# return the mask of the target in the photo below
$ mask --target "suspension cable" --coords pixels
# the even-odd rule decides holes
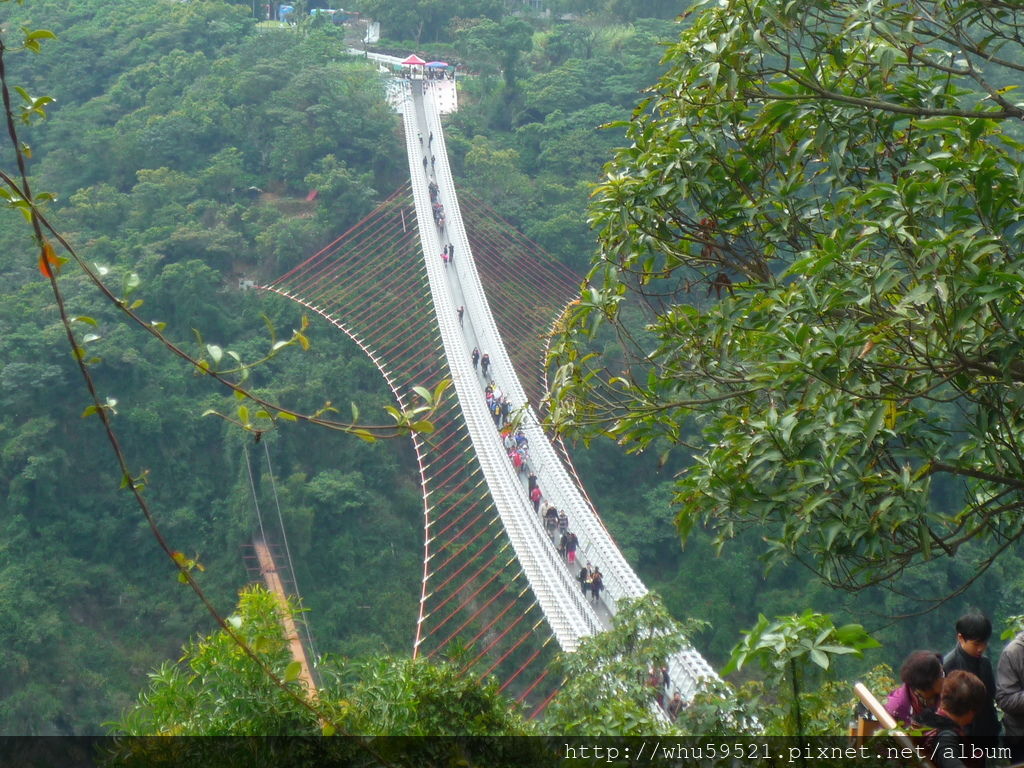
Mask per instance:
[[[267,441],[263,441],[269,476],[281,532],[282,539],[292,581],[292,585],[301,607],[302,603],[301,593],[297,583],[297,578],[291,554],[282,514],[269,452]],[[309,628],[308,621],[302,620],[302,624],[307,642],[313,654],[314,666],[319,666],[319,655],[315,645]]]

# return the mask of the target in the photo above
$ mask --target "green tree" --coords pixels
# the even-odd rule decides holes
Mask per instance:
[[[207,637],[199,638],[186,645],[179,663],[167,662],[151,675],[149,686],[140,695],[136,705],[124,713],[121,720],[110,724],[115,733],[135,736],[166,735],[206,735],[315,734],[321,732],[315,710],[307,708],[272,683],[261,666],[241,651],[233,638],[222,630]],[[241,594],[236,612],[228,622],[248,644],[258,650],[260,658],[295,690],[302,692],[302,685],[294,669],[291,655],[281,627],[277,597],[261,588],[252,588]]]
[[[555,12],[594,16],[601,16],[619,21],[630,22],[640,19],[656,18],[671,19],[681,14],[685,9],[684,5],[672,0],[551,0],[550,5]]]
[[[734,649],[729,663],[723,670],[724,674],[740,669],[749,661],[757,661],[768,674],[767,682],[771,690],[777,691],[779,698],[784,702],[788,717],[783,717],[779,723],[781,735],[795,735],[801,744],[808,732],[804,723],[806,716],[801,702],[816,672],[828,672],[833,666],[834,657],[849,655],[862,656],[863,650],[881,645],[856,624],[835,627],[829,615],[815,613],[808,609],[803,614],[781,617],[772,622],[762,614],[754,628],[744,633],[745,637]]]
[[[267,426],[260,410],[208,389],[213,371],[234,368],[233,352],[255,361],[278,341],[261,337],[265,326],[303,328],[297,309],[234,290],[242,270],[254,277],[262,255],[268,278],[277,264],[258,237],[266,229],[290,247],[291,264],[313,252],[339,230],[311,216],[316,205],[280,193],[301,185],[322,157],[333,154],[365,188],[344,190],[362,206],[376,187],[392,189],[394,122],[362,64],[338,63],[333,29],[301,35],[255,35],[246,10],[212,0],[166,6],[128,0],[113,7],[98,0],[1,2],[0,77],[8,158],[0,184],[0,261],[5,277],[0,304],[0,382],[5,386],[0,424],[0,508],[4,509],[0,553],[0,605],[6,654],[0,665],[0,732],[94,734],[157,659],[168,656],[190,632],[210,624],[202,606],[174,577],[201,579],[207,605],[228,604],[245,577],[237,546],[249,538],[254,520],[248,486],[231,482],[239,474],[242,434],[202,411],[208,409]],[[420,501],[395,475],[398,460],[364,444],[340,446],[323,434],[284,445],[281,477],[312,476],[339,463],[362,472],[362,485],[373,490],[374,536],[400,544],[398,557],[350,523],[339,560],[351,566],[353,550],[379,555],[346,587],[373,586],[373,575],[401,573],[373,594],[414,609],[417,554],[414,538]],[[268,360],[252,376],[250,393],[275,399],[280,393],[322,415],[325,390],[341,402],[358,401],[366,414],[388,401],[377,373],[357,351],[325,335],[307,361]],[[296,504],[282,515],[306,539],[319,537],[326,506],[295,492]],[[406,646],[408,621],[400,612],[361,640],[376,650]],[[293,113],[309,141],[298,147],[281,127],[280,112]],[[61,269],[60,243],[85,269]],[[344,614],[326,617],[325,635],[347,626]],[[243,192],[251,184],[277,189],[260,197]],[[166,354],[168,339],[183,340],[179,356]],[[118,438],[116,463],[103,445]],[[37,22],[67,34],[57,42]],[[195,342],[194,325],[211,343]],[[57,199],[35,194],[48,187]],[[193,566],[197,552],[206,571]]]
[[[671,19],[680,15],[686,9],[675,0],[607,0],[606,7],[608,12],[614,17],[622,21],[632,21],[650,18]]]
[[[344,162],[340,162],[332,155],[327,155],[317,163],[317,170],[308,174],[304,180],[309,189],[318,191],[317,204],[317,217],[322,220],[321,226],[324,231],[342,231],[372,210],[377,193],[372,186],[372,174],[356,175]]]
[[[530,735],[534,729],[499,691],[496,680],[479,681],[446,664],[433,664],[423,660],[378,657],[355,664],[328,657],[318,667],[319,684],[315,692],[308,691],[300,678],[299,662],[293,660],[280,623],[282,609],[275,595],[255,586],[242,592],[236,611],[227,622],[258,654],[258,660],[245,655],[224,629],[188,643],[177,663],[167,662],[151,674],[148,686],[116,722],[107,724],[113,734],[135,736],[272,736],[276,738],[344,734],[348,736],[431,737],[405,740],[378,741],[348,738],[316,745],[322,756],[320,763],[305,763],[290,754],[292,762],[278,763],[285,751],[304,749],[304,741],[275,743],[259,741],[261,764],[343,764],[323,760],[351,754],[393,765],[437,764],[471,756],[486,765],[542,764],[533,757],[544,757],[539,744],[513,741],[510,737]],[[250,764],[252,743],[198,739],[185,741],[181,749],[215,766]],[[117,765],[147,765],[147,758],[181,759],[175,750],[153,750],[146,740],[126,742]],[[264,665],[286,682],[294,697],[269,680]],[[503,736],[483,742],[466,741],[464,737]]]
[[[578,23],[571,23],[557,26],[542,38],[542,52],[551,65],[560,65],[573,58],[589,60],[593,54],[595,36],[592,28]]]
[[[400,659],[377,657],[361,663],[351,672],[358,681],[349,692],[349,727],[357,733],[405,736],[513,736],[531,732],[531,726],[498,691],[498,684],[493,678],[481,682],[460,673],[457,667],[445,664],[433,664],[422,659]]]
[[[677,445],[692,417],[702,431],[693,464],[677,481],[678,523],[683,536],[703,522],[716,531],[720,545],[748,526],[758,529],[777,558],[798,558],[830,584],[849,589],[894,582],[912,565],[937,556],[971,559],[964,581],[931,585],[940,595],[963,588],[1024,535],[1024,378],[1019,359],[1024,312],[1021,300],[1020,145],[1016,139],[1024,112],[1003,84],[1021,69],[1020,20],[1007,9],[969,0],[946,4],[918,1],[881,8],[868,2],[803,5],[760,0],[706,4],[667,55],[668,70],[628,124],[627,141],[595,192],[591,216],[602,249],[558,355],[554,416],[562,425],[611,436],[636,450]],[[630,360],[603,378],[590,375],[599,361],[585,355],[583,340],[605,321],[616,327]],[[646,311],[644,323],[626,326],[627,305]]]
[[[537,74],[529,79],[523,86],[523,102],[524,110],[535,115],[539,121],[557,110],[565,112],[581,109],[591,101],[591,84],[589,80],[587,62],[581,59],[572,59],[548,72]]]
[[[356,7],[362,14],[380,22],[383,34],[391,40],[409,40],[419,43],[447,40],[447,27],[451,20],[457,16],[464,18],[486,18],[496,21],[502,18],[503,8],[501,0],[465,0],[456,4],[445,0],[359,0]]]
[[[511,198],[526,198],[529,194],[529,179],[515,167],[519,159],[516,149],[504,149],[481,135],[474,138],[464,160],[466,172],[473,176],[475,186],[493,200],[507,200]]]
[[[657,691],[648,684],[652,669],[660,669],[667,659],[687,644],[685,629],[672,619],[656,595],[650,593],[641,599],[620,601],[611,630],[582,640],[576,652],[562,654],[557,663],[566,680],[546,712],[545,727],[550,733],[572,735],[648,735],[672,731],[672,726],[658,712]]]
[[[506,17],[498,21],[487,18],[471,18],[463,20],[455,30],[455,48],[471,67],[487,72],[501,72],[507,91],[515,91],[520,74],[522,54],[532,49],[532,29],[525,21],[511,17]]]

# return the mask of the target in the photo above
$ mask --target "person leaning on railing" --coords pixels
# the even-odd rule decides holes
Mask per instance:
[[[910,654],[903,663],[900,669],[900,678],[903,684],[889,695],[885,702],[885,709],[898,723],[905,726],[914,721],[920,713],[935,706],[941,693],[944,675],[941,655],[935,651],[919,650]]]

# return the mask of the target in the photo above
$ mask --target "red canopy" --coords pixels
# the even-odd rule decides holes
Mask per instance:
[[[414,65],[419,66],[425,65],[427,63],[425,61],[414,54],[412,54],[407,58],[400,63],[404,66],[410,66]]]

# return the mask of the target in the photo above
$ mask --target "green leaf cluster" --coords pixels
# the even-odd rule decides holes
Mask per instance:
[[[285,691],[272,681],[261,666],[244,654],[225,629],[187,643],[178,662],[166,662],[149,675],[149,684],[118,721],[106,724],[111,733],[120,736],[252,736],[276,738],[345,735],[336,746],[320,745],[321,749],[345,750],[356,756],[398,759],[398,764],[478,753],[488,756],[488,764],[512,764],[523,757],[522,746],[506,738],[476,744],[442,737],[523,736],[534,730],[501,694],[493,678],[480,683],[446,664],[409,659],[372,658],[355,663],[335,656],[319,660],[316,668],[317,690],[309,691],[299,677],[299,662],[292,659],[280,622],[282,608],[275,596],[260,587],[242,591],[235,613],[227,620],[232,632],[244,640],[285,685]],[[250,741],[181,740],[181,751],[198,750],[213,765],[230,765],[254,747]],[[147,740],[125,740],[119,748],[118,764],[139,765],[159,754]],[[261,760],[276,749],[274,744],[260,739]],[[388,740],[352,738],[388,734]],[[403,740],[393,737],[432,737]],[[216,743],[215,750],[201,752]]]
[[[781,617],[771,622],[762,613],[757,623],[734,649],[729,664],[722,670],[725,674],[740,669],[749,661],[756,661],[768,672],[767,685],[777,690],[781,699],[788,700],[791,717],[781,721],[783,735],[795,734],[800,740],[807,734],[801,697],[814,677],[813,670],[829,672],[834,657],[852,654],[860,657],[865,649],[881,645],[857,623],[836,627],[829,615],[816,613],[808,609],[801,614]]]
[[[702,431],[675,491],[682,536],[707,524],[722,544],[751,527],[767,540],[775,561],[802,560],[829,584],[851,588],[894,583],[909,567],[936,557],[970,556],[974,578],[1024,533],[1019,353],[1021,260],[1019,108],[991,85],[1017,61],[1013,22],[1003,11],[969,1],[943,6],[937,18],[913,4],[879,10],[871,3],[824,3],[805,13],[792,2],[704,4],[666,56],[667,71],[628,123],[627,141],[594,193],[590,219],[601,241],[585,294],[554,352],[558,364],[554,420],[589,435],[606,434],[636,450],[688,442],[687,424]],[[626,364],[602,375],[584,345],[607,322],[621,338]],[[638,332],[623,307],[638,308],[645,321]],[[991,25],[998,31],[986,38],[977,31]]]

